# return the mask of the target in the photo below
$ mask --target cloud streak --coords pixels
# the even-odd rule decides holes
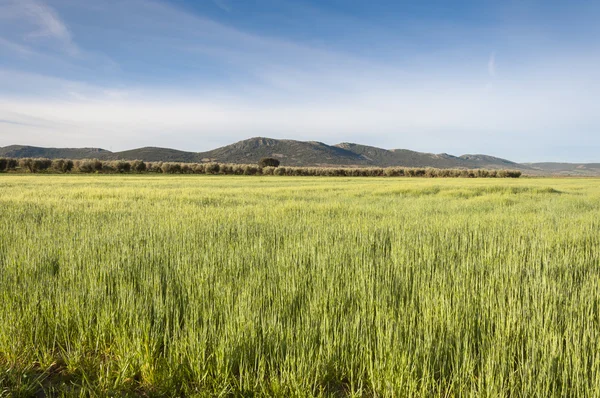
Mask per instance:
[[[490,77],[495,78],[496,76],[496,56],[494,52],[490,55],[488,62],[488,73]]]
[[[36,53],[27,46],[12,42],[12,41],[4,39],[5,38],[0,37],[0,47],[1,47],[17,54],[20,56],[28,56],[33,55]]]
[[[41,0],[7,0],[2,10],[8,18],[19,23],[25,23],[32,27],[25,35],[25,40],[34,41],[42,39],[47,40],[56,40],[64,50],[71,55],[78,55],[79,49],[73,40],[70,30],[60,17],[56,11]]]
[[[224,11],[229,12],[231,12],[232,9],[230,4],[228,4],[226,0],[213,0],[213,3],[218,7]]]

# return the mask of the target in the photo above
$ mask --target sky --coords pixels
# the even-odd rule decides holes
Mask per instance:
[[[15,144],[54,147],[98,147],[115,151],[147,146],[158,146],[190,151],[205,151],[255,136],[320,141],[329,144],[352,142],[392,149],[401,148],[434,153],[482,153],[520,161],[600,162],[600,1],[469,0],[194,0],[0,0],[0,147]]]

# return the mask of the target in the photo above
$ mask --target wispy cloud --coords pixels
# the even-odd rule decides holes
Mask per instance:
[[[0,124],[6,124],[22,126],[35,126],[35,125],[27,123],[24,123],[16,121],[10,120],[0,119]]]
[[[54,9],[41,0],[7,0],[3,10],[8,18],[28,24],[32,27],[25,35],[25,40],[36,40],[40,39],[55,40],[59,43],[63,50],[72,55],[78,55],[79,49],[72,37],[70,30]]]
[[[213,3],[218,7],[223,10],[227,12],[229,12],[232,10],[231,5],[226,1],[228,0],[213,0]]]
[[[67,27],[58,16],[54,10],[42,2],[34,0],[20,0],[16,3],[22,7],[26,15],[30,16],[39,25],[39,31],[30,33],[33,36],[46,36],[53,37],[66,42],[71,42],[71,35]]]
[[[27,46],[16,43],[6,39],[0,37],[0,46],[18,54],[22,56],[27,56],[35,54],[35,52]]]
[[[495,78],[497,73],[496,72],[496,57],[495,52],[492,52],[489,57],[488,64],[488,73],[490,77]]]

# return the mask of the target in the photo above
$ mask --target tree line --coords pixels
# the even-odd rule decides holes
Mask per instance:
[[[0,158],[0,172],[55,173],[91,173],[106,174],[129,173],[182,174],[243,175],[313,176],[368,177],[431,177],[494,178],[517,178],[521,176],[522,172],[517,170],[491,169],[449,169],[406,167],[300,167],[279,166],[267,159],[263,159],[257,164],[232,164],[211,162],[205,163],[153,162],[116,160],[110,161],[93,159],[77,160],[61,159],[27,158],[18,159],[10,158]]]

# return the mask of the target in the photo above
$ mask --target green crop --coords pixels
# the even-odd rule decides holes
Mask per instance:
[[[0,395],[163,396],[455,396],[590,397],[600,395],[600,183],[593,179],[445,179],[286,177],[114,175],[0,175]]]

